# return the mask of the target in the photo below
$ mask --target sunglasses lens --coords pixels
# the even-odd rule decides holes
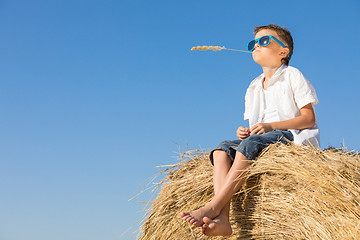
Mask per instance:
[[[255,40],[253,40],[249,42],[248,45],[248,51],[252,51],[254,48],[255,44]]]
[[[261,37],[259,40],[259,45],[262,46],[267,46],[270,42],[270,38],[267,36],[263,36],[265,37]]]

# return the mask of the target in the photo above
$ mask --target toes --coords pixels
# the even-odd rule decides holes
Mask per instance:
[[[197,227],[201,227],[203,223],[197,220],[195,220],[192,224]]]
[[[206,230],[208,229],[208,225],[204,223],[202,226],[201,233],[204,235],[206,235]]]
[[[207,217],[204,217],[203,220],[204,223],[208,225],[213,222],[213,220]]]
[[[183,217],[188,216],[190,214],[187,212],[180,212],[180,216]]]
[[[197,227],[201,227],[203,223],[202,219],[199,219],[201,220],[195,218],[190,212],[180,212],[180,215],[183,219],[184,220],[192,224]]]
[[[190,222],[193,218],[190,216],[185,216],[183,219],[188,222]]]
[[[200,222],[191,216],[186,216],[182,218],[184,219],[184,220],[196,226],[198,226],[198,222]]]
[[[201,230],[201,232],[204,236],[205,234],[206,226],[207,225],[203,224]]]
[[[204,223],[202,226],[203,231],[205,228],[206,230],[207,225]]]
[[[216,223],[212,222],[214,223],[209,224],[208,227],[210,229],[215,229],[216,225]]]

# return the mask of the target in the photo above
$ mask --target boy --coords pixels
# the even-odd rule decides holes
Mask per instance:
[[[295,144],[304,144],[308,143],[318,148],[320,147],[319,136],[319,131],[313,106],[318,103],[316,92],[311,84],[298,69],[288,66],[291,57],[293,53],[293,40],[289,31],[276,25],[271,24],[254,28],[255,39],[249,42],[248,49],[252,54],[254,61],[262,67],[264,73],[253,80],[246,92],[244,120],[249,120],[249,127],[239,127],[236,132],[238,140],[221,142],[210,154],[210,159],[214,167],[214,187],[215,195],[213,199],[202,208],[189,212],[180,212],[181,217],[186,221],[201,228],[202,233],[209,236],[222,236],[231,235],[232,231],[229,219],[230,202],[233,195],[239,190],[245,179],[249,165],[266,146],[278,142],[286,143],[293,140]]]

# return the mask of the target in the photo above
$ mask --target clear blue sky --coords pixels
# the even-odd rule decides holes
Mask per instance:
[[[21,1],[0,1],[0,240],[118,240],[124,232],[141,218],[144,205],[137,202],[149,200],[149,192],[129,202],[130,198],[138,193],[158,170],[154,167],[177,162],[177,152],[190,148],[209,149],[222,140],[234,138],[237,126],[246,124],[243,120],[245,90],[252,79],[261,74],[261,69],[252,59],[250,54],[229,51],[213,52],[189,51],[193,45],[219,45],[243,50],[251,38],[254,26],[273,23],[288,27],[295,40],[294,56],[289,65],[299,68],[315,87],[320,101],[316,109],[321,132],[322,147],[346,145],[350,150],[359,150],[359,104],[360,4],[358,0],[328,1],[170,1],[114,1],[47,0]],[[135,239],[137,229],[136,225],[120,239]]]

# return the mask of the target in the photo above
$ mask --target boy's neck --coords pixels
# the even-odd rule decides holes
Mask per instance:
[[[277,66],[272,66],[268,67],[266,66],[261,67],[263,68],[264,77],[263,82],[263,86],[266,91],[267,87],[267,84],[268,82],[276,72],[281,66],[283,64],[281,64]]]
[[[271,78],[281,66],[283,64],[280,64],[280,65],[268,67],[263,66],[262,69],[263,67],[263,71],[265,79],[266,80],[272,79]]]

